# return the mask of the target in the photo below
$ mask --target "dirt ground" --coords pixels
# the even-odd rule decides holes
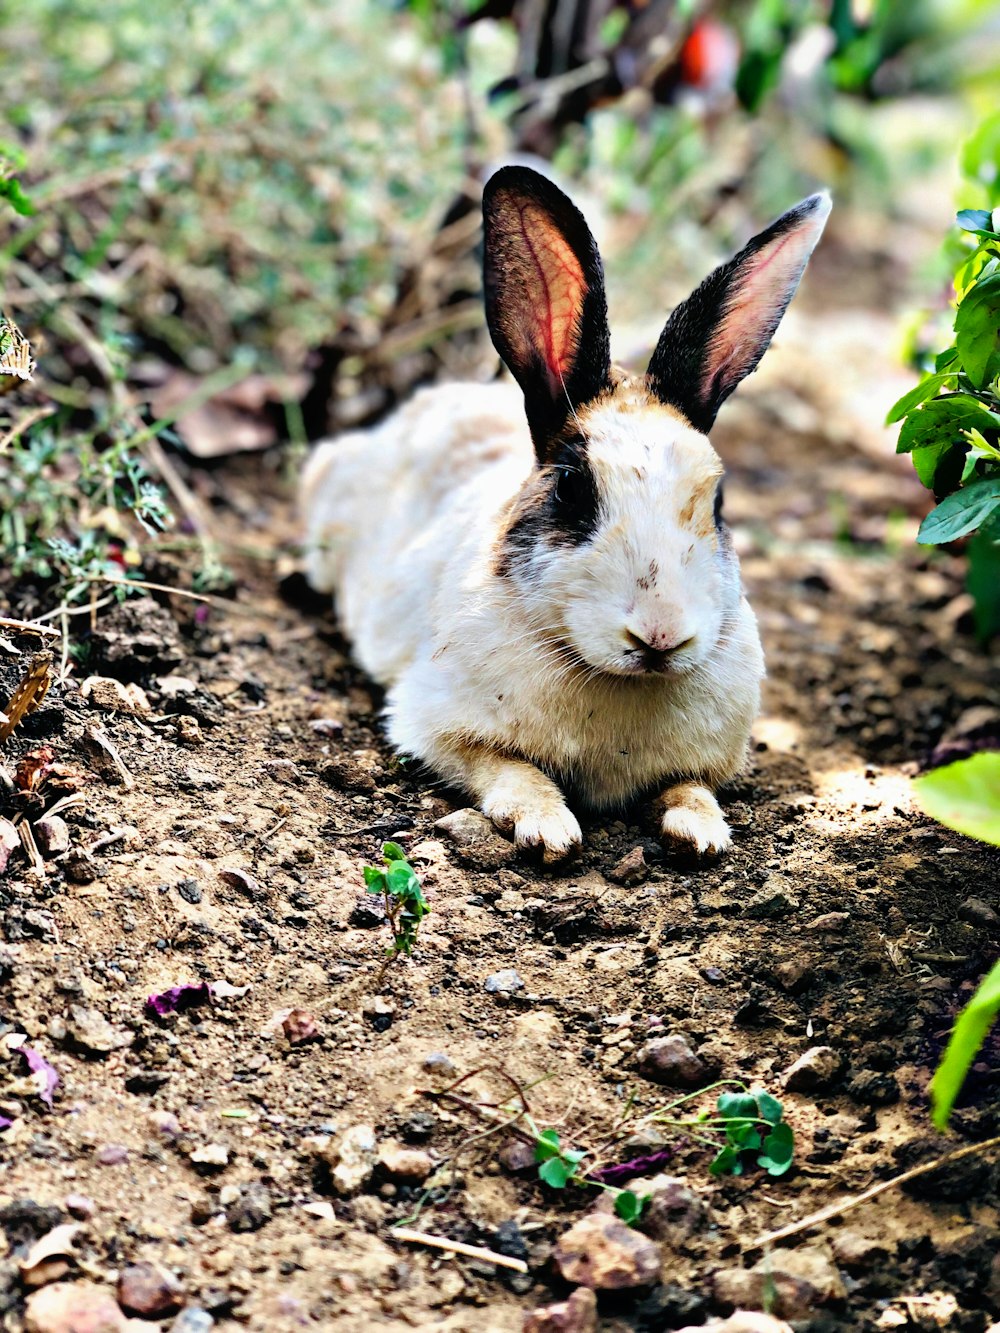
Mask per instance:
[[[34,873],[17,849],[0,884],[0,1109],[14,1124],[0,1135],[0,1217],[11,1246],[0,1266],[2,1327],[22,1330],[26,1290],[18,1264],[31,1240],[77,1218],[68,1276],[107,1287],[126,1266],[146,1261],[173,1272],[189,1308],[177,1329],[263,1330],[521,1330],[524,1313],[570,1291],[552,1256],[557,1238],[598,1203],[596,1192],[540,1185],[519,1141],[453,1099],[430,1096],[473,1070],[460,1095],[503,1102],[516,1078],[539,1126],[556,1125],[564,1142],[621,1161],[658,1146],[652,1136],[620,1140],[643,1114],[714,1078],[738,1079],[782,1095],[798,1144],[789,1175],[712,1179],[704,1146],[670,1137],[668,1203],[647,1223],[662,1254],[662,1273],[641,1287],[598,1294],[601,1331],[676,1329],[743,1306],[769,1309],[809,1330],[940,1326],[979,1333],[1000,1316],[997,1156],[972,1155],[763,1253],[758,1237],[958,1145],[1000,1134],[996,1038],[974,1069],[947,1140],[929,1130],[927,1084],[954,1016],[1000,945],[1000,855],[938,828],[911,805],[909,779],[973,707],[996,705],[996,656],[975,646],[958,558],[922,555],[911,539],[927,498],[873,421],[892,398],[893,314],[804,303],[760,373],[724,412],[716,441],[728,467],[727,508],[768,652],[769,682],[746,776],[723,795],[736,845],[720,863],[698,868],[665,858],[646,810],[585,822],[586,850],[572,866],[543,870],[496,837],[462,847],[434,824],[466,801],[398,762],[378,731],[379,692],[353,667],[331,614],[308,595],[289,563],[234,556],[239,588],[230,612],[169,595],[130,601],[76,634],[83,654],[2,751],[8,767],[43,744],[85,783],[58,769],[33,806],[8,794],[4,812],[36,814],[79,786],[64,815],[72,844]],[[225,537],[266,552],[294,534],[291,509],[266,458],[194,475]],[[387,931],[361,875],[390,835],[410,852],[432,905],[414,957],[382,970]],[[392,1225],[415,1214],[417,1228],[525,1260],[527,1274],[394,1239]],[[337,1192],[336,1153],[343,1133],[367,1125],[382,1156],[355,1194]],[[145,1010],[148,994],[202,980],[247,990],[163,1019]],[[139,716],[79,691],[91,674],[142,685],[150,710]],[[59,1073],[51,1108],[25,1088],[18,1033]],[[7,698],[38,642],[6,631],[0,646],[0,697]],[[648,1039],[679,1034],[697,1060],[650,1078]],[[807,1073],[784,1083],[797,1059],[818,1046],[833,1050]],[[141,1327],[171,1327],[169,1301],[148,1307]],[[522,986],[488,991],[486,979],[514,968]],[[166,562],[149,577],[170,584],[182,576]]]

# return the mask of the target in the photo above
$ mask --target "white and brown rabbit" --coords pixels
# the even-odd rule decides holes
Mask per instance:
[[[761,360],[830,213],[829,196],[817,193],[787,212],[705,280],[666,322],[645,376],[631,376],[612,365],[602,262],[583,216],[552,182],[526,167],[505,167],[491,177],[484,192],[486,316],[493,342],[518,384],[451,383],[423,390],[380,426],[319,445],[307,465],[302,487],[310,582],[335,596],[340,618],[364,670],[387,688],[388,731],[394,745],[472,795],[487,816],[524,846],[540,845],[548,862],[564,857],[582,841],[567,796],[595,809],[615,808],[642,792],[656,791],[662,836],[671,844],[702,854],[723,851],[731,837],[712,789],[741,772],[765,667],[754,615],[743,595],[738,564],[721,511],[722,463],[706,437],[720,405]]]

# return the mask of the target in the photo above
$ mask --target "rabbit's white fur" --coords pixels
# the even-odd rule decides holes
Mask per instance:
[[[580,840],[579,827],[547,770],[597,808],[614,806],[671,775],[700,776],[714,786],[741,771],[764,668],[755,619],[739,588],[735,566],[717,558],[717,535],[681,523],[679,500],[721,475],[721,463],[705,438],[635,381],[585,411],[590,455],[608,514],[597,545],[553,552],[530,586],[497,575],[498,542],[515,497],[536,466],[520,392],[513,384],[451,384],[425,390],[375,430],[348,435],[317,448],[303,477],[309,579],[319,590],[336,591],[339,616],[361,666],[388,688],[388,734],[401,752],[419,756],[446,779],[473,791],[487,814],[513,829],[519,843],[541,843],[552,859]],[[695,638],[695,660],[672,674],[626,674],[621,658],[621,626],[632,617],[669,625],[672,638]],[[729,834],[712,795],[702,786],[663,813],[664,831],[702,851],[721,850]]]
[[[661,831],[667,840],[701,853],[725,848],[730,834],[711,788],[739,773],[743,763],[764,669],[755,619],[741,591],[737,560],[721,515],[721,463],[706,435],[723,400],[759,362],[830,212],[828,197],[814,195],[785,214],[712,275],[669,318],[644,378],[633,378],[611,366],[603,272],[595,243],[582,216],[555,185],[524,167],[507,167],[491,178],[484,191],[486,312],[493,342],[520,384],[453,384],[423,391],[379,427],[319,446],[303,479],[309,578],[317,588],[335,592],[341,620],[362,666],[387,688],[388,731],[395,745],[473,795],[485,813],[523,845],[541,845],[547,860],[565,855],[582,837],[562,791],[607,809],[668,781],[660,796]]]

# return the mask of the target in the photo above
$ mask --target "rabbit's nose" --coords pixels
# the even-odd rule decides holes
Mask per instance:
[[[631,630],[626,629],[624,635],[628,650],[635,655],[643,670],[650,672],[662,672],[668,669],[672,658],[680,651],[691,644],[694,636],[671,640],[667,634],[659,630],[647,631],[642,636]]]

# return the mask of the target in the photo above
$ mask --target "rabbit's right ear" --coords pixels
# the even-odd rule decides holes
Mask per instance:
[[[531,169],[511,166],[498,170],[485,186],[483,202],[485,236],[484,275],[486,316],[493,344],[524,392],[526,412],[537,454],[544,462],[554,437],[574,411],[610,386],[610,344],[603,270],[596,243],[581,213],[551,181]]]

